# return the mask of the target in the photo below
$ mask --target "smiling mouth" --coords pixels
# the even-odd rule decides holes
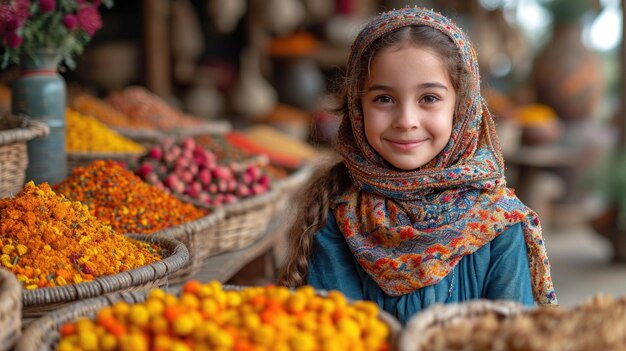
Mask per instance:
[[[425,140],[427,139],[417,140],[391,140],[387,139],[387,142],[393,147],[399,150],[404,151],[409,151],[418,147],[427,141]]]

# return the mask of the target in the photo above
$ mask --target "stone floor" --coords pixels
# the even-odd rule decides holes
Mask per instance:
[[[602,292],[611,294],[616,297],[626,295],[626,264],[618,265],[610,262],[611,252],[611,246],[604,238],[598,235],[590,228],[585,225],[580,225],[575,227],[544,230],[544,234],[548,254],[551,264],[552,276],[559,303],[563,306],[575,306],[598,293]]]

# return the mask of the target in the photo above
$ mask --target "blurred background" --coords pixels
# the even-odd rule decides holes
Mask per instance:
[[[574,304],[600,290],[622,295],[626,288],[626,239],[626,156],[622,151],[625,142],[623,27],[623,4],[617,0],[457,0],[423,1],[325,0],[148,0],[140,1],[117,1],[113,8],[102,11],[104,25],[77,61],[77,69],[61,71],[70,89],[82,89],[102,98],[130,86],[143,86],[181,110],[209,121],[227,121],[237,130],[260,124],[271,125],[322,150],[330,145],[338,126],[338,118],[328,111],[334,106],[333,94],[344,70],[351,42],[363,24],[378,12],[410,5],[432,8],[450,17],[469,34],[477,50],[485,96],[496,119],[507,166],[507,182],[527,205],[536,211],[541,218],[553,267],[553,277],[562,305]],[[8,109],[7,87],[18,75],[16,66],[0,72],[0,108]]]

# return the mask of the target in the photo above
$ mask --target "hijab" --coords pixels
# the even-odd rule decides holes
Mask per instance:
[[[521,224],[526,245],[534,298],[540,304],[557,304],[539,220],[536,214],[522,203],[506,185],[504,174],[504,162],[492,117],[480,92],[480,77],[475,53],[464,33],[447,18],[433,11],[419,8],[405,8],[380,14],[362,29],[352,45],[347,70],[348,77],[355,77],[360,63],[369,46],[376,40],[397,29],[407,26],[427,26],[446,34],[458,49],[464,65],[450,141],[432,161],[417,169],[408,171],[397,169],[387,163],[369,144],[365,136],[363,116],[360,105],[358,78],[349,84],[347,94],[347,111],[341,122],[336,146],[354,182],[349,191],[333,200],[332,210],[341,231],[358,263],[376,282],[386,294],[394,296],[406,294],[426,286],[436,284],[449,273],[464,256],[471,254],[517,223]]]

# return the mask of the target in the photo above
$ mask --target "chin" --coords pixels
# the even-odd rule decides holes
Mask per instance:
[[[393,167],[401,171],[413,171],[423,166],[423,165],[424,164],[412,162],[414,163],[399,163],[398,162],[391,164]]]

